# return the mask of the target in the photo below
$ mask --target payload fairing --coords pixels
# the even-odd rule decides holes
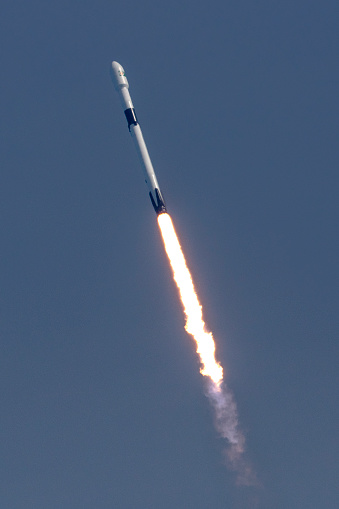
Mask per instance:
[[[128,127],[135,145],[144,173],[146,185],[148,186],[150,198],[157,215],[166,212],[166,207],[153,167],[135,111],[129,91],[129,84],[122,66],[113,60],[111,70],[111,75],[113,83],[119,95],[128,124]]]

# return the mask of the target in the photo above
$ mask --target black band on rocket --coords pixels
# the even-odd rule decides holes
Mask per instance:
[[[128,124],[129,131],[131,125],[138,125],[138,121],[136,116],[134,108],[129,108],[124,111]]]
[[[157,204],[155,201],[153,197],[151,192],[149,192],[149,195],[153,206],[155,210],[157,215],[167,212],[163,197],[162,196],[160,192],[156,187],[155,189],[155,193],[157,201]]]

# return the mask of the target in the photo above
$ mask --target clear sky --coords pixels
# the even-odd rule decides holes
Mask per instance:
[[[338,41],[338,1],[285,0],[173,1],[68,0],[46,1],[5,0],[2,4],[0,35],[1,50],[0,311],[1,442],[0,457],[0,506],[5,509],[249,509],[337,509],[339,496],[338,375],[338,165]],[[223,461],[224,444],[217,434],[191,339],[184,332],[184,318],[139,164],[109,72],[111,60],[118,60],[127,72],[131,93],[156,173],[194,277],[207,322],[217,341],[217,352],[238,405],[241,426],[246,434],[248,455],[261,482],[257,504],[246,490],[237,488]]]

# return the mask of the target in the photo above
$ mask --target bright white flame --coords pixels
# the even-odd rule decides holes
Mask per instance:
[[[223,380],[223,368],[215,359],[215,345],[212,333],[205,330],[205,325],[202,315],[202,309],[195,291],[191,275],[187,267],[185,259],[170,216],[165,213],[158,216],[158,221],[165,247],[173,272],[174,278],[178,287],[186,318],[185,330],[192,335],[196,343],[197,353],[199,354],[202,366],[200,371],[202,375],[209,377],[218,388]]]

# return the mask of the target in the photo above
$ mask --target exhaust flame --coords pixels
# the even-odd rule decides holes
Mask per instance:
[[[199,302],[194,287],[191,275],[187,267],[185,259],[170,216],[166,213],[158,215],[158,221],[165,247],[173,272],[175,281],[178,287],[186,318],[185,330],[194,338],[202,366],[200,370],[201,374],[210,378],[218,388],[223,378],[223,369],[219,363],[215,360],[215,344],[213,338],[212,333],[205,330],[205,325],[202,315],[202,307]]]
[[[206,394],[215,410],[215,423],[217,430],[222,437],[227,439],[229,443],[229,448],[226,452],[227,463],[237,474],[237,482],[241,485],[252,486],[257,484],[254,473],[247,461],[243,458],[245,439],[238,427],[238,418],[236,405],[231,392],[223,381],[223,367],[215,360],[215,345],[212,333],[207,331],[205,325],[202,314],[202,307],[199,302],[192,279],[170,216],[166,212],[158,215],[158,221],[164,244],[173,272],[174,279],[178,287],[186,318],[185,329],[194,339],[201,364],[200,373],[207,378]]]

